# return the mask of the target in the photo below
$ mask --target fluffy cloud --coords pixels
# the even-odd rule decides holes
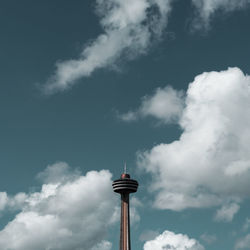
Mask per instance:
[[[65,249],[90,250],[103,249],[107,250],[111,249],[111,243],[102,240],[105,236],[107,229],[112,221],[116,201],[111,188],[111,173],[105,170],[99,171],[90,171],[84,177],[77,171],[71,171],[68,165],[64,163],[58,163],[48,167],[43,173],[39,174],[39,178],[45,180],[40,191],[26,194],[19,213],[0,232],[0,249],[7,250],[24,250]],[[58,179],[55,175],[58,174]]]
[[[246,236],[238,240],[235,245],[235,249],[247,249],[245,250],[249,249],[250,243],[250,234],[247,234]]]
[[[217,221],[231,222],[233,219],[234,215],[238,212],[240,207],[239,205],[235,203],[230,203],[232,204],[228,204],[224,205],[219,209],[217,211],[214,219]]]
[[[168,231],[164,231],[161,235],[157,236],[154,240],[147,241],[144,245],[144,250],[153,250],[151,249],[158,250],[162,250],[166,249],[173,250],[204,250],[204,248],[199,242],[194,239],[190,239],[187,235],[180,234],[176,234],[172,232]]]
[[[160,39],[163,31],[166,26],[168,15],[171,9],[170,4],[171,0],[129,0],[125,1],[121,0],[96,0],[96,12],[100,18],[100,23],[103,28],[104,32],[100,35],[92,42],[85,47],[78,59],[74,59],[57,63],[55,73],[47,82],[44,89],[46,93],[51,93],[67,89],[75,83],[80,78],[89,76],[97,69],[108,67],[115,67],[121,56],[129,60],[141,54],[146,53],[148,48],[152,43],[152,41]]]
[[[126,113],[118,116],[124,121],[133,121],[139,119],[139,118],[150,117],[150,116],[155,118],[166,124],[168,123],[177,122],[181,116],[184,106],[184,96],[183,91],[179,91],[174,89],[170,86],[163,88],[157,88],[154,94],[150,96],[144,96],[141,103],[140,107],[135,111],[130,111]]]
[[[159,144],[148,151],[139,153],[138,158],[138,163],[139,167],[152,175],[152,182],[149,190],[155,193],[155,197],[154,206],[161,209],[169,209],[179,211],[188,208],[210,207],[232,203],[238,203],[250,195],[250,149],[249,145],[250,137],[250,77],[246,75],[238,68],[230,68],[225,71],[204,73],[195,77],[194,81],[190,84],[186,94],[186,106],[183,112],[180,122],[183,131],[179,139],[169,144]]]
[[[0,192],[0,211],[13,210],[19,209],[23,204],[24,203],[27,196],[25,193],[19,193],[14,196],[8,196],[6,192]]]
[[[203,28],[207,29],[210,27],[210,23],[212,18],[216,12],[220,11],[221,12],[229,12],[242,9],[247,7],[250,2],[250,0],[236,0],[238,1],[232,0],[192,0],[192,2],[196,9],[197,15],[198,16],[194,19],[193,26],[194,29],[199,29]]]

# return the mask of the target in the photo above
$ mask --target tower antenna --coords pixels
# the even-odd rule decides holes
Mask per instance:
[[[126,162],[124,164],[124,173],[126,174],[127,173],[127,169]]]

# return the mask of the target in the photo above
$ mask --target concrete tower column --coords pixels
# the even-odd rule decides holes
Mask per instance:
[[[135,180],[130,179],[130,175],[126,173],[123,173],[120,179],[114,181],[112,185],[113,187],[114,192],[120,193],[121,195],[121,212],[120,233],[120,250],[131,250],[130,235],[130,224],[129,203],[129,194],[137,191],[138,184],[139,183]]]

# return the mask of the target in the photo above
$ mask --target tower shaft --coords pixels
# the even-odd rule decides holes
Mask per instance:
[[[120,250],[131,250],[130,237],[130,223],[129,204],[129,193],[122,193],[121,196],[121,216],[120,235]]]
[[[120,235],[120,250],[131,250],[130,237],[130,223],[129,204],[129,195],[130,193],[134,193],[136,192],[138,187],[138,183],[136,180],[130,179],[130,175],[126,173],[123,173],[120,179],[115,180],[112,184],[114,192],[119,193],[121,196],[121,214]]]

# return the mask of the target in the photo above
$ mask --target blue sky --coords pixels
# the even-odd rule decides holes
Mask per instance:
[[[144,0],[48,1],[14,0],[0,2],[1,57],[0,92],[1,135],[0,216],[0,249],[17,250],[69,250],[104,250],[117,249],[119,242],[119,197],[112,192],[111,182],[120,176],[125,160],[131,176],[139,181],[139,191],[131,197],[131,236],[133,249],[156,250],[170,249],[211,250],[249,249],[250,243],[250,151],[248,145],[250,138],[250,69],[250,35],[249,31],[250,15],[250,0]]]

